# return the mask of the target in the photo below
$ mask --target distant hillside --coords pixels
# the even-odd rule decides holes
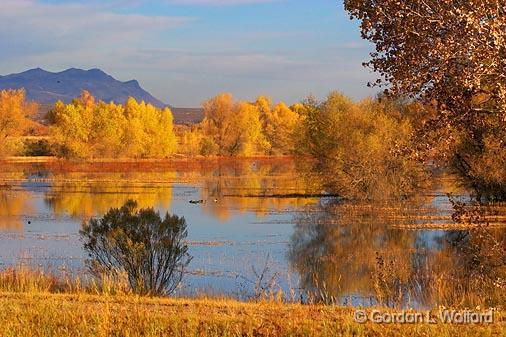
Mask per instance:
[[[0,76],[0,90],[25,88],[27,100],[39,102],[40,106],[38,119],[42,120],[47,112],[58,99],[68,103],[74,98],[80,95],[82,90],[86,90],[99,99],[108,102],[124,103],[130,95],[139,101],[143,100],[160,108],[168,105],[154,97],[142,88],[136,80],[121,82],[99,69],[84,70],[73,68],[60,72],[55,73],[36,68],[20,73]],[[200,122],[204,116],[201,108],[181,108],[171,107],[176,124],[191,124]]]
[[[166,104],[157,99],[140,87],[139,83],[135,80],[124,82],[119,81],[99,69],[95,69],[85,70],[72,68],[61,72],[54,73],[38,68],[19,73],[5,76],[0,76],[0,90],[5,89],[17,89],[24,88],[28,99],[43,104],[51,104],[59,100],[69,103],[74,98],[80,95],[82,90],[86,90],[96,97],[107,102],[113,101],[119,103],[124,103],[130,95],[138,100],[141,100],[159,107],[164,107]]]
[[[204,112],[202,108],[184,108],[170,107],[174,117],[174,122],[177,124],[186,124],[188,125],[200,123],[204,118]]]

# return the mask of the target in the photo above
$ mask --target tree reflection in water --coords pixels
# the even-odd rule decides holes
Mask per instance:
[[[291,266],[300,276],[300,285],[306,294],[308,300],[317,301],[348,303],[350,298],[354,304],[379,304],[394,306],[434,307],[434,305],[461,306],[479,305],[486,306],[504,305],[506,292],[506,231],[502,229],[491,229],[485,224],[468,228],[451,221],[451,213],[447,216],[441,216],[441,210],[431,207],[431,198],[427,196],[418,200],[368,203],[322,202],[316,207],[308,208],[297,217],[294,233],[291,238],[288,256]],[[439,219],[447,219],[446,223],[439,223],[439,227],[446,229],[423,228],[429,223]]]
[[[46,204],[58,215],[68,214],[79,219],[102,214],[112,207],[120,207],[128,199],[136,200],[140,207],[157,207],[170,208],[173,197],[179,197],[174,194],[173,185],[178,184],[196,187],[199,195],[194,197],[204,201],[200,206],[204,213],[223,221],[229,220],[232,211],[253,212],[260,219],[271,212],[282,211],[288,208],[293,209],[317,202],[317,198],[308,197],[313,191],[298,175],[294,163],[290,160],[273,161],[245,160],[232,162],[217,163],[203,167],[176,168],[161,172],[68,172],[55,174],[52,178],[51,186],[45,196]],[[189,199],[187,195],[180,197]]]
[[[487,307],[504,306],[506,302],[506,230],[502,228],[492,228],[486,224],[482,224],[469,230],[451,231],[446,232],[444,238],[444,249],[437,253],[433,254],[431,262],[433,273],[432,285],[433,297],[443,304],[465,306],[469,307],[479,305]]]
[[[30,193],[22,190],[12,190],[0,188],[0,231],[5,230],[9,230],[22,231],[23,227],[23,217],[29,215],[33,214],[33,208],[30,204]]]
[[[132,174],[124,173],[93,174],[89,173],[67,173],[55,177],[50,189],[45,196],[45,202],[53,211],[57,215],[68,214],[73,217],[80,219],[102,214],[111,208],[121,207],[128,199],[136,200],[141,208],[160,206],[169,209],[172,198],[172,185],[165,182],[173,181],[176,177],[176,172],[166,173],[136,173]]]

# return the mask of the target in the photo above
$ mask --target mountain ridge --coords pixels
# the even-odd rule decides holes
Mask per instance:
[[[117,103],[124,103],[129,96],[133,97],[139,101],[144,101],[161,108],[169,105],[156,98],[141,87],[138,81],[134,79],[123,82],[116,79],[102,70],[97,68],[87,69],[71,68],[58,72],[47,71],[38,67],[21,72],[5,75],[0,75],[0,90],[7,89],[24,89],[28,100],[35,101],[42,104],[51,104],[59,100],[69,103],[73,99],[79,96],[82,90],[87,90],[94,96],[99,99],[108,102],[113,101]]]

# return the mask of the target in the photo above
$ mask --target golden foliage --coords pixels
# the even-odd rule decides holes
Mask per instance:
[[[478,199],[506,199],[506,173],[504,169],[506,132],[506,29],[505,0],[442,1],[434,0],[414,0],[408,1],[386,0],[375,1],[345,0],[345,7],[353,17],[360,20],[362,37],[375,44],[375,52],[371,53],[371,59],[367,64],[382,77],[374,84],[388,86],[389,93],[411,97],[433,107],[436,113],[419,128],[419,150],[428,150],[426,156],[432,159],[434,151],[441,153],[443,162],[462,176],[469,187],[475,189]],[[492,144],[496,144],[503,149],[499,154]],[[499,160],[494,163],[492,157],[496,154]]]
[[[267,141],[266,148],[270,154],[291,154],[294,150],[295,138],[295,134],[299,121],[299,114],[290,108],[283,102],[279,102],[273,108],[271,98],[264,96],[259,96],[255,103],[256,107],[260,111],[263,130]]]
[[[209,154],[230,155],[237,155],[248,156],[262,153],[262,148],[266,145],[260,120],[260,113],[256,106],[250,103],[244,102],[234,102],[232,95],[227,93],[219,95],[211,99],[204,103],[205,118],[202,124],[203,131],[209,144],[207,145]]]
[[[185,130],[180,138],[179,151],[183,154],[187,155],[192,156],[203,154],[202,148],[202,144],[204,140],[204,134],[199,126],[195,126],[188,130]]]
[[[66,157],[88,158],[93,157],[119,158],[123,157],[134,158],[164,158],[175,152],[176,140],[173,130],[173,117],[170,109],[166,108],[162,110],[144,102],[139,103],[133,98],[129,98],[124,106],[112,103],[98,102],[87,92],[83,91],[82,95],[71,103],[67,105],[61,102],[57,102],[53,110],[49,113],[48,118],[52,124],[52,134],[60,155]]]
[[[23,228],[23,216],[29,215],[33,214],[34,210],[30,202],[31,193],[24,191],[11,191],[0,188],[0,231],[7,230],[12,230],[21,231]]]
[[[231,94],[224,93],[210,99],[203,104],[205,118],[200,125],[185,132],[181,138],[182,152],[192,154],[199,148],[199,154],[206,155],[246,156],[269,154],[283,154],[290,153],[293,149],[293,136],[295,127],[298,120],[298,114],[287,107],[284,103],[280,103],[273,108],[270,98],[263,96],[258,97],[254,103],[243,101],[235,102]]]
[[[169,208],[172,200],[172,188],[162,184],[149,183],[145,181],[138,181],[135,179],[140,179],[139,175],[124,176],[119,174],[114,174],[108,177],[109,180],[95,180],[93,176],[69,175],[64,175],[66,180],[56,180],[53,184],[51,190],[46,194],[45,201],[56,215],[61,216],[67,214],[78,219],[86,219],[92,216],[104,214],[112,207],[120,208],[128,199],[133,199],[137,201],[140,207],[146,208],[155,206],[160,207]],[[175,172],[159,173],[156,175],[167,179],[173,179],[177,176]]]
[[[23,136],[25,131],[28,129],[31,124],[29,117],[33,115],[37,110],[37,105],[34,103],[29,103],[25,101],[25,90],[2,90],[0,93],[0,156],[12,154],[18,150],[21,144],[18,137]]]
[[[317,161],[315,169],[324,187],[346,198],[357,198],[376,199],[402,196],[413,191],[418,185],[422,176],[421,168],[406,154],[399,150],[409,145],[412,130],[410,122],[405,118],[395,118],[384,103],[371,100],[366,100],[358,104],[339,93],[331,93],[324,102],[317,102],[314,98],[310,98],[305,102],[303,112],[304,134],[300,140],[300,147],[304,153],[312,155]]]

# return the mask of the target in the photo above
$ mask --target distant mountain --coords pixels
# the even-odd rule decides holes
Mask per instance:
[[[60,100],[68,103],[74,98],[80,95],[82,90],[87,90],[95,97],[107,102],[113,101],[117,103],[124,103],[130,95],[139,101],[141,100],[159,107],[163,107],[167,105],[140,87],[139,83],[135,80],[124,82],[119,81],[99,69],[95,69],[85,70],[72,68],[64,71],[55,73],[36,68],[21,73],[8,75],[4,76],[0,76],[0,90],[5,89],[16,89],[25,88],[27,99],[35,101],[42,104],[50,104]]]

